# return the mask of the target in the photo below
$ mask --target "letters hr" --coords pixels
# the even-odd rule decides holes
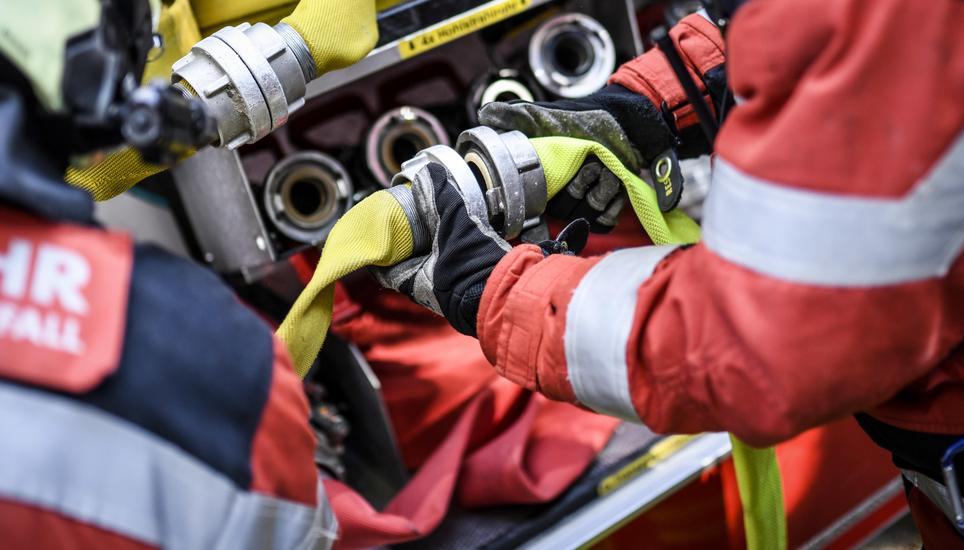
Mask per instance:
[[[25,298],[30,298],[25,305],[0,299],[0,338],[14,341],[25,340],[37,346],[78,354],[82,352],[84,347],[79,334],[80,323],[76,317],[61,314],[52,309],[56,302],[64,313],[85,316],[89,310],[89,304],[82,291],[90,281],[91,270],[88,261],[81,255],[69,249],[44,242],[38,246],[32,271],[31,266],[34,245],[29,239],[11,238],[7,250],[0,250],[0,297],[23,302]]]

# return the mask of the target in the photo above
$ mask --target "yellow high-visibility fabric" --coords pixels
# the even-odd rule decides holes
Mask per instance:
[[[787,548],[787,530],[782,488],[782,480],[774,447],[756,448],[744,443],[730,433],[733,460],[743,512],[743,519],[748,550],[783,550]]]
[[[67,183],[86,190],[91,194],[95,201],[102,201],[110,199],[128,190],[142,180],[167,168],[145,162],[137,151],[127,146],[109,155],[103,160],[88,168],[80,169],[69,167],[64,176]]]
[[[550,197],[574,177],[587,156],[594,155],[623,182],[638,218],[655,244],[693,243],[699,239],[699,227],[685,214],[676,210],[663,214],[659,211],[654,190],[624,166],[615,155],[598,143],[563,137],[548,137],[529,140],[535,147],[545,173]],[[731,434],[732,456],[734,461],[743,510],[747,544],[751,550],[785,549],[787,545],[781,478],[773,448],[756,449],[745,444]]]
[[[245,22],[253,23],[260,22],[273,25],[292,13],[298,2],[294,0],[235,0],[228,2],[221,0],[192,0],[192,4],[202,35],[207,36],[227,25],[236,26]],[[376,11],[380,12],[404,2],[406,0],[375,0]]]
[[[288,344],[298,374],[304,376],[315,359],[330,325],[335,281],[350,272],[368,265],[389,266],[404,260],[412,253],[412,233],[404,212],[392,195],[380,190],[358,204],[337,222],[327,240],[315,273],[278,330],[279,337]],[[532,138],[546,177],[549,198],[560,192],[576,173],[587,156],[595,155],[622,181],[638,218],[655,244],[693,243],[699,239],[699,226],[681,211],[660,212],[653,189],[621,164],[611,152],[595,142],[563,137]],[[773,448],[757,449],[745,444],[731,434],[732,452],[743,509],[747,543],[749,550],[785,550],[787,543],[781,477]]]
[[[368,54],[377,42],[378,34],[374,0],[302,0],[290,15],[282,19],[302,36],[316,65],[318,75],[353,64]]]
[[[286,344],[291,355],[296,372],[303,377],[307,374],[325,339],[331,320],[335,282],[340,278],[360,268],[368,266],[389,266],[397,264],[411,256],[413,248],[413,237],[407,217],[396,199],[386,191],[378,191],[361,201],[338,220],[327,238],[314,274],[306,287],[299,296],[276,333]]]
[[[548,196],[553,197],[573,178],[587,157],[591,155],[595,156],[612,172],[620,179],[626,190],[632,206],[639,220],[649,236],[655,244],[693,243],[699,240],[699,226],[682,211],[674,210],[664,214],[659,209],[655,192],[652,187],[624,166],[615,155],[599,143],[580,139],[565,137],[543,137],[529,140],[535,148],[546,177]]]
[[[189,0],[175,0],[169,4],[163,4],[157,31],[162,36],[163,44],[163,49],[157,57],[153,57],[146,65],[142,81],[146,82],[159,78],[169,82],[173,64],[187,53],[201,38],[199,27]]]
[[[295,0],[192,0],[191,4],[198,24],[204,35],[209,35],[223,27],[229,25],[235,26],[240,23],[245,22],[253,23],[258,22],[264,22],[268,24],[274,24],[284,16],[290,14],[298,2]],[[268,18],[263,15],[267,13],[281,13],[275,18]]]
[[[101,201],[112,198],[128,190],[143,179],[166,169],[166,167],[145,162],[137,151],[128,147],[111,153],[102,161],[86,169],[68,168],[65,175],[65,181],[90,192],[94,200]],[[196,42],[200,40],[200,34],[188,0],[175,0],[170,4],[162,4],[157,31],[162,36],[164,47],[157,57],[152,59],[146,65],[142,81],[146,82],[159,78],[169,80],[173,63],[185,55]]]

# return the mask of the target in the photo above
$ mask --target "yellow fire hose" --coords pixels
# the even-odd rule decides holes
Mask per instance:
[[[356,205],[337,222],[327,239],[314,275],[278,329],[278,336],[287,343],[299,376],[306,375],[323,343],[330,324],[335,281],[353,271],[366,266],[391,266],[407,258],[412,254],[413,240],[411,230],[403,210],[393,196],[384,191],[378,191]],[[569,182],[588,155],[595,155],[623,182],[634,210],[647,233],[655,244],[693,243],[699,239],[699,226],[682,212],[675,210],[665,214],[660,212],[653,189],[621,164],[612,153],[597,143],[567,137],[532,138],[546,176],[548,196],[552,197]],[[743,509],[747,545],[750,550],[781,550],[787,547],[786,528],[780,473],[773,448],[757,449],[745,444],[731,434],[732,452]]]

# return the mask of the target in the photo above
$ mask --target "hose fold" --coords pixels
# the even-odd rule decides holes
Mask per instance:
[[[335,281],[361,267],[394,265],[408,258],[413,251],[413,237],[409,222],[402,207],[390,192],[383,190],[374,193],[349,210],[333,227],[327,239],[314,274],[278,329],[277,334],[287,344],[296,371],[302,378],[307,374],[324,341],[331,322]]]

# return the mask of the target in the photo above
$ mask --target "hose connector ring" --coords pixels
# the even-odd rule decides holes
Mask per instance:
[[[449,145],[449,138],[441,122],[432,114],[422,109],[411,106],[404,106],[389,111],[380,116],[369,131],[365,146],[366,162],[379,184],[385,187],[390,187],[393,176],[402,169],[404,162],[412,158],[422,150],[437,145]]]
[[[528,54],[530,66],[537,81],[550,92],[565,98],[578,98],[591,94],[604,86],[615,69],[616,59],[615,45],[609,33],[598,21],[587,15],[579,13],[570,13],[557,16],[540,25],[529,40]]]
[[[352,206],[353,183],[343,165],[330,156],[314,151],[303,151],[285,157],[273,166],[266,177],[263,192],[263,198],[265,210],[273,226],[286,237],[299,242],[317,244],[324,240],[337,220]]]
[[[177,61],[172,67],[172,82],[194,92],[203,103],[208,113],[217,123],[218,136],[215,145],[235,149],[244,144],[255,142],[287,122],[290,115],[304,105],[307,80],[305,69],[299,59],[297,40],[301,37],[289,27],[292,33],[260,23],[252,25],[245,23],[236,27],[226,26],[194,45],[189,53]]]

